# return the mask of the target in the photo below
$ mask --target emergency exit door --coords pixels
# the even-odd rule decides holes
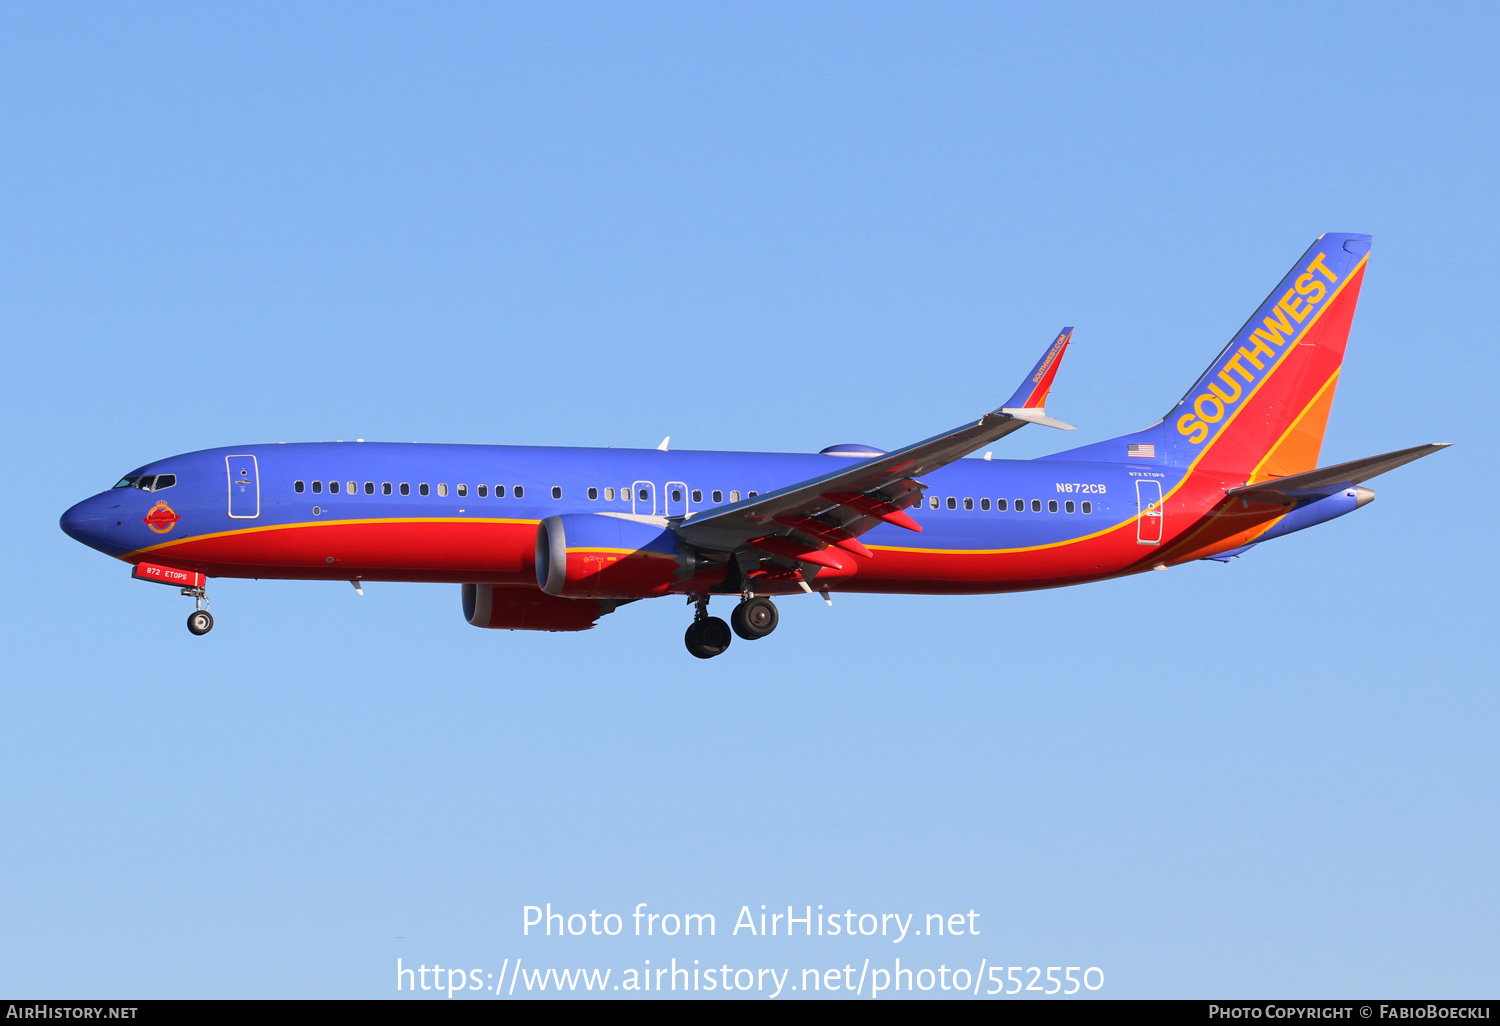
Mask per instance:
[[[633,514],[652,516],[657,515],[655,485],[649,481],[634,481],[631,489],[632,510]]]

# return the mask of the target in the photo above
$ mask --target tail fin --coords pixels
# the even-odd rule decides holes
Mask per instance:
[[[1371,236],[1328,233],[1314,243],[1165,419],[1164,444],[1179,462],[1245,473],[1249,482],[1310,471],[1315,469],[1363,277]]]
[[[1371,239],[1369,235],[1328,233],[1318,238],[1162,422],[1138,433],[1053,458],[1129,460],[1154,459],[1176,466],[1196,466],[1232,472],[1251,483],[1315,469],[1359,293]]]

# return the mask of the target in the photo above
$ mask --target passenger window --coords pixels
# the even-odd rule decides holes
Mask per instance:
[[[946,503],[948,509],[953,510],[957,509],[957,497],[949,496]]]
[[[939,509],[941,504],[939,498],[935,496],[931,496],[929,499],[929,505],[931,509]]]
[[[747,497],[756,497],[759,492],[752,490],[747,493]]]
[[[430,496],[430,487],[428,483],[420,483],[418,489],[420,496]]]
[[[1072,515],[1075,511],[1075,503],[1071,500],[1067,500],[1064,506],[1065,512]]]
[[[175,486],[176,481],[176,476],[171,474],[166,474],[157,476],[153,490],[158,491]]]
[[[551,489],[551,497],[554,499],[561,499],[562,495],[562,489],[558,486],[553,486]]]
[[[312,483],[312,490],[314,494],[322,493],[322,482],[315,479]]]
[[[497,484],[494,488],[494,496],[498,498],[502,498],[506,496],[506,486]]]
[[[723,494],[722,490],[713,490],[711,494],[712,501],[717,504],[723,502]]]
[[[597,487],[590,487],[587,491],[588,498],[591,500],[597,500],[599,496],[599,491]]]
[[[515,485],[512,490],[513,496],[516,498],[522,498],[524,495],[524,487],[520,485]]]
[[[1008,511],[1008,502],[1005,498],[996,499],[996,509],[999,511]]]
[[[1091,514],[1092,510],[1092,505],[1091,501],[1083,501],[1081,504],[1081,510],[1083,514]]]
[[[439,483],[437,486],[437,495],[440,497],[446,497],[448,494],[448,487],[446,483]]]
[[[991,500],[988,498],[980,498],[980,506],[981,510],[988,511],[991,506]]]
[[[1041,502],[1038,498],[1031,500],[1031,508],[1032,512],[1041,512]]]
[[[456,485],[456,495],[459,497],[466,497],[468,493],[467,484],[461,483]]]
[[[391,495],[393,491],[392,482],[383,482],[381,486],[381,491],[383,495]]]
[[[739,502],[741,498],[739,491],[735,490],[731,490],[729,494],[731,503]]]
[[[695,503],[702,503],[702,490],[694,489],[691,493],[691,501]]]
[[[410,483],[402,482],[399,487],[399,491],[402,496],[410,496]]]
[[[1057,513],[1059,510],[1059,506],[1058,501],[1054,499],[1055,500],[1049,500],[1047,505],[1049,513]]]
[[[298,480],[294,482],[294,493],[304,493],[304,481]]]
[[[604,490],[604,496],[606,500],[613,501],[615,498],[615,489],[612,487],[606,487]]]
[[[328,488],[330,493],[337,494],[340,492],[340,483],[335,480],[328,483]]]
[[[637,499],[644,501],[650,498],[650,491],[646,488],[641,488],[638,491]]]
[[[375,487],[374,482],[370,481],[364,482],[364,494],[371,495],[375,494]]]
[[[1014,502],[1014,511],[1020,512],[1025,510],[1025,501],[1022,499],[1016,499]]]
[[[488,486],[484,484],[477,485],[477,493],[478,497],[488,497]]]
[[[974,500],[970,497],[966,497],[963,501],[964,510],[971,511],[974,509]]]
[[[671,501],[675,503],[682,501],[682,490],[675,488],[670,491]]]

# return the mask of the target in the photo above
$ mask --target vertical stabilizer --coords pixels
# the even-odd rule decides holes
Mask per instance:
[[[1327,233],[1316,240],[1165,418],[1148,429],[1048,458],[1144,462],[1227,471],[1251,483],[1315,469],[1372,240],[1368,235]]]
[[[1315,469],[1358,298],[1371,236],[1329,233],[1318,238],[1165,419],[1163,441],[1179,463],[1243,472],[1251,482]]]

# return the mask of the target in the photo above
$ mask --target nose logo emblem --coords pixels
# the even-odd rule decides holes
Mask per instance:
[[[168,533],[181,518],[171,508],[166,501],[158,501],[146,517],[142,518],[144,523],[154,532],[160,534]]]

